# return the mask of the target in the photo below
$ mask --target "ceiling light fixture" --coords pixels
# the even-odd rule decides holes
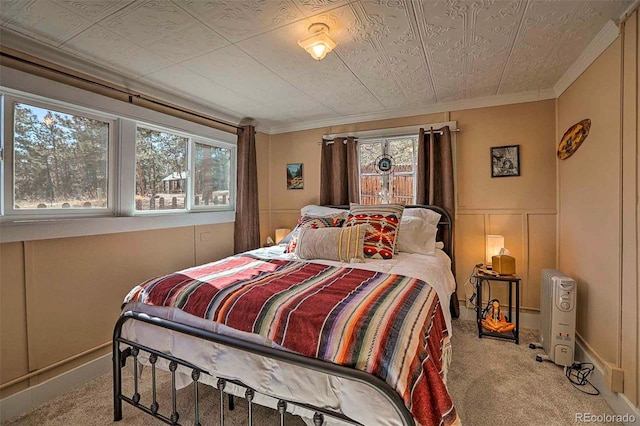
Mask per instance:
[[[336,47],[336,43],[329,37],[329,28],[327,25],[320,23],[313,23],[308,29],[311,35],[298,41],[299,46],[305,49],[314,59],[319,60],[323,59],[330,51]]]

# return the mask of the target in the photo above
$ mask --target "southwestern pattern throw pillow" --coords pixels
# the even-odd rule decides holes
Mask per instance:
[[[339,214],[330,216],[325,216],[321,217],[317,216],[310,216],[304,215],[299,218],[296,228],[294,228],[291,238],[287,246],[286,251],[288,253],[294,253],[297,244],[299,231],[302,227],[307,227],[315,229],[333,227],[343,227],[347,212],[343,214]]]
[[[364,248],[364,256],[368,258],[389,259],[393,258],[394,251],[400,222],[404,209],[404,205],[398,204],[366,205],[351,204],[350,211],[344,226],[352,226],[360,224],[368,224],[370,227],[365,235]]]

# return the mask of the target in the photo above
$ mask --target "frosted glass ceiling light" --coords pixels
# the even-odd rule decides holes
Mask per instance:
[[[314,59],[319,60],[323,59],[326,55],[328,53],[336,47],[336,43],[329,37],[329,28],[327,25],[320,23],[315,23],[310,26],[308,30],[312,33],[309,37],[299,40],[298,44],[308,52]]]

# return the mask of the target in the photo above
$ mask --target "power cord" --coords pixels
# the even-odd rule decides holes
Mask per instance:
[[[574,363],[569,367],[565,367],[565,374],[568,379],[574,388],[586,394],[594,396],[600,394],[599,390],[588,380],[588,376],[593,372],[595,366],[591,363]],[[588,391],[580,388],[585,386],[589,386]]]

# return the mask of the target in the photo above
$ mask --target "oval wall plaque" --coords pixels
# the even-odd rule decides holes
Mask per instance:
[[[591,119],[585,119],[571,126],[564,134],[558,146],[557,155],[560,160],[568,159],[580,146],[588,136],[591,124]]]

